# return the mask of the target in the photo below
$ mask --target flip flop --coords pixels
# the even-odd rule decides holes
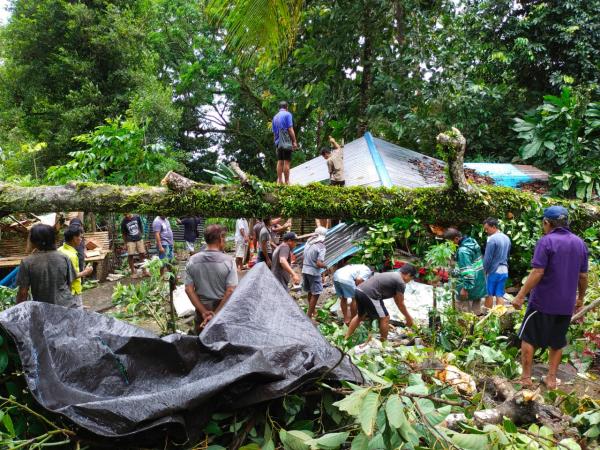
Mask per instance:
[[[561,385],[562,384],[562,380],[558,378],[556,378],[556,386],[553,388],[548,387],[547,383],[546,382],[546,376],[542,376],[541,379],[542,384],[543,384],[549,389],[555,389]]]

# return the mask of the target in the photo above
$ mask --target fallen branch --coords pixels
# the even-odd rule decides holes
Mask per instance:
[[[600,305],[600,298],[599,298],[582,308],[579,312],[572,316],[571,321],[571,323],[573,323],[582,317],[588,312],[594,309]]]

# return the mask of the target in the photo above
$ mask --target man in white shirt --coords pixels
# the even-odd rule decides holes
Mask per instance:
[[[357,309],[356,302],[353,301],[355,293],[355,287],[367,280],[372,276],[372,272],[370,268],[363,264],[349,264],[339,269],[334,273],[333,280],[336,294],[340,299],[340,306],[342,311],[345,325],[348,325],[353,317],[357,314]],[[352,301],[348,309],[348,298]]]
[[[238,270],[242,270],[244,260],[246,256],[250,234],[249,229],[248,221],[244,218],[240,218],[236,220],[235,235],[235,249],[236,265]]]

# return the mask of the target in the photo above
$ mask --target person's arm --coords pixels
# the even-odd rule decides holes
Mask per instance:
[[[342,148],[332,136],[329,136],[329,141],[335,148],[335,150],[342,150]]]
[[[545,268],[533,268],[528,277],[525,283],[513,301],[512,304],[516,309],[520,309],[524,302],[525,298],[535,286],[537,286],[544,276]]]
[[[271,268],[272,263],[269,254],[268,249],[269,243],[270,242],[266,239],[261,242],[261,251],[264,259],[269,268]]]
[[[202,303],[199,296],[196,292],[193,284],[185,284],[185,291],[187,295],[194,307],[200,314],[205,322],[207,322],[211,320],[215,313],[207,309]]]
[[[248,242],[248,236],[244,228],[243,227],[239,229],[240,233],[244,240],[244,242]]]
[[[216,315],[224,306],[228,300],[230,298],[236,287],[237,286],[228,286],[226,289],[222,299],[215,311],[214,314]]]
[[[123,240],[125,243],[127,242],[126,235],[127,234],[126,227],[124,223],[125,222],[121,222],[121,229]]]
[[[588,286],[588,272],[584,273],[580,273],[578,281],[578,295],[576,303],[576,310],[582,307],[584,303],[585,296]]]
[[[79,272],[76,269],[75,272],[75,279],[82,278],[89,276],[93,271],[93,268],[90,264],[88,267],[86,267],[83,271]]]
[[[288,132],[292,141],[292,145],[293,149],[297,149],[298,148],[298,144],[296,138],[296,137],[293,126],[291,126],[288,128]]]
[[[16,297],[16,303],[18,304],[23,302],[27,300],[28,296],[29,288],[28,286],[20,286],[17,292]]]
[[[363,283],[365,281],[362,278],[358,277],[354,280],[356,286],[357,286]]]
[[[408,311],[404,302],[404,294],[399,292],[397,292],[394,296],[394,301],[396,305],[405,318],[406,320],[406,325],[411,328],[414,324],[414,323],[413,319]]]
[[[295,273],[292,268],[288,262],[287,257],[279,257],[279,262],[281,266],[292,278],[294,284],[298,284],[300,280],[298,274]]]
[[[496,250],[497,245],[495,239],[488,239],[485,251],[483,258],[483,266],[485,274],[490,274],[492,264]]]
[[[155,237],[157,248],[160,253],[164,253],[164,249],[161,243],[160,231],[155,231]]]
[[[325,263],[325,259],[326,249],[324,245],[319,249],[316,265],[319,268],[326,269],[327,265]]]

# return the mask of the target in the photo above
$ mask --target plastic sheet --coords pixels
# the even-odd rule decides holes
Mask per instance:
[[[171,335],[161,338],[150,332],[101,314],[36,302],[26,302],[0,313],[0,324],[16,342],[28,386],[36,400],[47,410],[63,415],[94,435],[110,438],[157,438],[167,433],[178,439],[196,438],[202,422],[213,410],[244,407],[282,396],[320,378],[363,382],[360,372],[343,354],[324,339],[262,262],[245,276],[227,304],[199,336]]]

